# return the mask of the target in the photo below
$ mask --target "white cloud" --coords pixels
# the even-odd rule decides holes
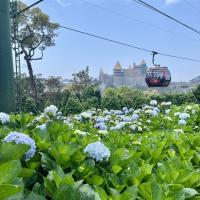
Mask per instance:
[[[170,5],[178,2],[181,0],[165,0],[166,5]]]
[[[63,0],[56,0],[62,7],[66,7],[71,5],[71,3]]]

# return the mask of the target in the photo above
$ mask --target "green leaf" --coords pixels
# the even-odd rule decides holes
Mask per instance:
[[[119,200],[136,200],[137,199],[138,200],[138,195],[137,197],[138,193],[138,189],[137,186],[133,186],[128,188],[123,192],[122,196],[121,194]]]
[[[108,198],[108,197],[105,191],[102,187],[98,186],[94,186],[96,191],[99,195],[101,199],[102,200],[107,200]]]
[[[6,184],[2,184],[1,186],[0,184],[0,200],[4,200],[10,198],[8,199],[12,198],[14,200],[15,198],[15,200],[19,199],[17,197],[18,195],[22,196],[19,194],[23,192],[23,188],[21,186],[15,185]]]
[[[0,162],[5,162],[10,160],[14,160],[21,159],[23,156],[27,151],[30,147],[28,145],[22,144],[6,143],[4,143],[0,145]]]
[[[80,200],[80,195],[77,188],[73,186],[63,185],[61,186],[60,186],[53,196],[53,199],[56,200]]]
[[[98,186],[103,184],[104,180],[101,176],[97,175],[93,175],[90,179],[89,177],[89,181],[93,184],[91,185],[98,185]]]
[[[36,194],[33,192],[32,192],[24,199],[27,200],[45,200],[47,199],[43,196]]]
[[[21,170],[21,164],[19,160],[13,160],[8,162],[7,162],[1,165],[0,166],[0,184],[7,183],[12,183],[18,176],[21,172],[22,168]]]
[[[86,185],[82,185],[79,189],[80,195],[80,200],[101,200],[101,199],[98,193],[95,192],[92,187],[87,184],[84,184]]]
[[[185,198],[186,199],[190,199],[188,198],[194,197],[194,196],[199,194],[195,189],[189,188],[185,188],[181,190],[181,194],[184,194]]]
[[[22,168],[22,170],[20,176],[20,177],[27,178],[32,177],[33,173],[36,172],[32,169],[26,168]]]
[[[112,171],[116,174],[118,174],[122,169],[122,167],[118,165],[113,165],[112,167]]]

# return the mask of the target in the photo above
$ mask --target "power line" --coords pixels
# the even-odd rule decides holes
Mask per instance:
[[[111,39],[101,36],[93,34],[79,30],[72,28],[61,25],[59,25],[59,27],[64,29],[67,30],[75,32],[80,34],[87,35],[87,36],[103,40],[109,42],[124,46],[131,48],[132,48],[142,51],[150,53],[154,53],[155,52],[160,55],[168,57],[180,59],[185,60],[196,62],[200,62],[200,60],[186,57],[176,56],[178,55],[173,55],[165,53],[155,51],[147,49],[130,44],[115,40]]]
[[[168,18],[187,28],[200,35],[200,31],[180,21],[163,12],[147,3],[141,0],[132,0],[135,2],[142,5],[143,6],[148,8]]]
[[[104,7],[88,1],[86,0],[81,0],[86,3],[87,3],[87,4],[92,6],[106,11],[113,14],[127,19],[135,22],[143,24],[147,26],[149,26],[156,29],[160,30],[164,32],[167,32],[173,35],[175,34],[180,36],[184,38],[189,40],[193,41],[195,40],[183,34],[178,33],[164,28],[151,23],[146,22],[142,20],[131,17],[127,15],[121,13],[109,8]]]

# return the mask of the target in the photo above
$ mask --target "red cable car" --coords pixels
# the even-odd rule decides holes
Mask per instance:
[[[160,65],[156,65],[154,62],[154,58],[156,54],[158,54],[157,52],[153,52],[153,57],[152,62],[155,67],[151,68],[148,69],[145,80],[147,84],[148,87],[168,87],[171,81],[171,75],[169,69],[166,67],[160,67]]]

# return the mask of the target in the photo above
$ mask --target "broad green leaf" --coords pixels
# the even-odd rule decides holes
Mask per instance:
[[[23,193],[23,188],[21,186],[15,185],[6,184],[2,184],[1,186],[0,184],[0,200],[12,199],[11,198],[14,200],[14,199],[19,200],[17,196],[19,195],[21,196],[22,191]]]
[[[99,195],[101,199],[102,200],[107,200],[108,198],[108,196],[103,188],[99,186],[94,186],[96,191]]]
[[[181,193],[184,194],[186,200],[187,199],[188,199],[200,193],[197,192],[197,191],[191,188],[185,188],[181,190]]]
[[[138,200],[138,195],[137,197],[138,193],[138,189],[137,186],[133,186],[128,188],[123,192],[122,196],[121,194],[119,200],[136,200],[137,199]]]
[[[27,151],[30,147],[28,145],[22,144],[6,143],[4,143],[0,145],[0,163],[5,162],[10,160],[14,160],[21,159],[23,156]]]
[[[45,200],[47,199],[43,196],[36,194],[33,192],[32,192],[24,199],[27,200]]]
[[[12,183],[18,176],[21,172],[22,168],[21,169],[21,164],[19,160],[12,160],[0,165],[0,184],[7,183]]]
[[[116,174],[118,174],[122,169],[122,167],[118,165],[113,165],[112,167],[112,171]]]
[[[61,186],[60,186],[56,192],[50,197],[53,197],[54,200],[80,200],[80,193],[79,193],[77,188],[73,186],[63,185]]]

